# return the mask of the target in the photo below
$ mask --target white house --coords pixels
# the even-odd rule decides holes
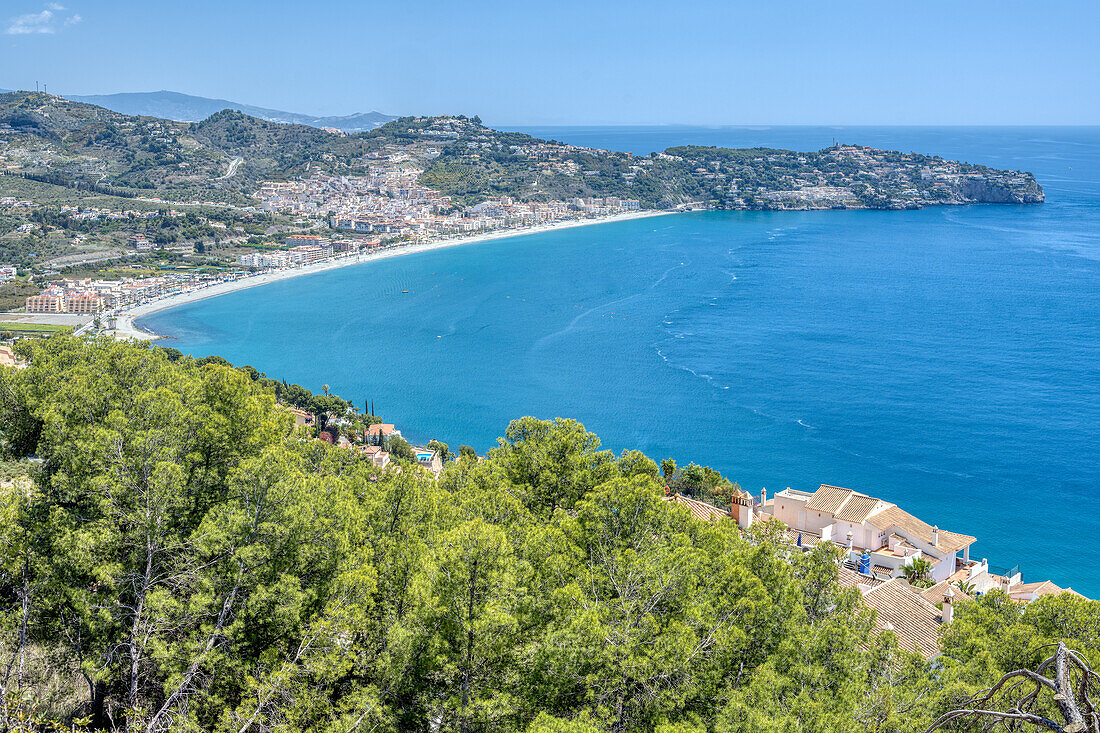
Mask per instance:
[[[788,488],[777,493],[770,504],[773,515],[793,529],[847,548],[850,558],[859,563],[865,553],[869,558],[870,571],[877,577],[897,577],[902,575],[904,567],[921,557],[932,563],[931,576],[937,583],[946,580],[958,570],[970,564],[969,548],[977,538],[939,529],[924,522],[893,504],[852,490],[823,484],[814,492],[799,491]]]

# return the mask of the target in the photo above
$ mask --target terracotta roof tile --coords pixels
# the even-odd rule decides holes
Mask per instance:
[[[882,529],[887,529],[894,526],[932,546],[933,527],[896,506],[891,506],[875,515],[874,524]],[[938,533],[938,542],[934,544],[941,552],[954,552],[976,542],[976,538],[940,529]]]
[[[1010,586],[1009,595],[1027,595],[1034,594],[1038,596],[1051,595],[1071,594],[1084,598],[1071,588],[1064,589],[1058,586],[1049,580],[1044,581],[1024,584],[1022,583]]]
[[[853,493],[844,503],[840,510],[835,513],[836,518],[842,520],[851,522],[857,524],[862,524],[871,514],[881,501],[877,498]]]
[[[834,514],[854,492],[848,489],[822,484],[806,505],[806,510]]]
[[[876,623],[883,629],[889,624],[902,648],[919,654],[927,660],[938,655],[938,631],[942,621],[939,610],[919,594],[913,591],[904,579],[896,578],[868,591],[863,597],[863,603],[876,612]]]
[[[714,521],[726,517],[730,517],[729,512],[709,504],[679,494],[675,494],[666,498],[666,500],[679,505],[685,506],[691,513],[694,518],[703,521]]]
[[[816,545],[821,541],[820,536],[809,531],[793,529],[789,528],[786,533],[787,539],[793,544],[797,545],[799,536],[802,537],[802,547],[812,547]]]
[[[839,571],[838,581],[842,586],[849,587],[854,587],[858,585],[863,585],[875,587],[885,582],[878,578],[870,575],[865,575],[844,566],[840,566]]]
[[[920,595],[926,600],[934,605],[942,603],[947,588],[950,587],[954,594],[954,603],[970,599],[972,598],[949,580],[945,580],[929,588],[920,591]]]

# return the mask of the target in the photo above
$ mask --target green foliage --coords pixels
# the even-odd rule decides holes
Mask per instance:
[[[930,587],[935,584],[931,577],[932,563],[924,557],[917,557],[904,567],[903,574],[906,579],[909,583],[918,587]]]
[[[1013,600],[1001,590],[994,590],[973,600],[957,603],[952,623],[944,628],[941,639],[942,671],[930,709],[932,718],[961,706],[971,696],[992,686],[1004,675],[1019,669],[1035,669],[1040,662],[1051,654],[1056,643],[1062,641],[1094,669],[1100,664],[1100,602],[1082,598],[1071,593],[1042,597],[1025,605]],[[1059,719],[1052,706],[1047,712],[1048,717]]]
[[[633,450],[625,450],[618,459],[618,464],[621,472],[626,476],[644,475],[653,478],[657,478],[659,474],[659,469],[657,464],[651,459],[644,455],[641,451]]]
[[[952,624],[945,628],[942,645],[945,660],[950,660],[949,668],[967,667],[967,677],[976,677],[975,682],[980,684],[986,670],[999,676],[1005,672],[1021,668],[1032,669],[1050,653],[1041,647],[1060,641],[1083,654],[1094,668],[1100,665],[1100,603],[1071,594],[1044,596],[1028,604],[1014,602],[1003,591],[994,590],[970,602],[958,603]]]
[[[955,583],[955,587],[957,588],[969,597],[973,597],[976,592],[973,584],[965,581],[960,580]]]
[[[447,444],[432,438],[426,446],[429,450],[437,451],[444,462],[451,460],[454,456],[450,451],[449,447]]]
[[[824,543],[809,553],[790,553],[767,526],[745,538],[733,522],[700,523],[684,507],[665,501],[656,463],[634,451],[615,457],[575,420],[517,419],[485,460],[450,463],[437,480],[401,465],[381,472],[357,453],[298,438],[288,414],[275,406],[276,384],[257,372],[153,347],[59,336],[18,345],[30,368],[0,371],[0,442],[9,457],[42,459],[32,478],[0,486],[0,668],[15,670],[1,691],[8,721],[57,719],[59,728],[231,731],[664,731],[774,731],[897,732],[923,729],[934,712],[1006,669],[1034,662],[1033,646],[1063,637],[1095,662],[1100,638],[1097,604],[1070,597],[1047,598],[1023,608],[997,593],[960,606],[945,633],[942,669],[900,651],[889,634],[878,634],[856,591],[837,584],[839,552]],[[404,440],[390,438],[390,452],[403,453]]]
[[[402,436],[393,435],[385,438],[385,449],[393,458],[408,462],[415,462],[415,453],[410,445]]]
[[[740,486],[730,481],[713,469],[693,463],[678,469],[674,461],[667,459],[661,466],[667,470],[664,474],[666,484],[673,492],[700,499],[728,509],[733,495],[740,490]]]

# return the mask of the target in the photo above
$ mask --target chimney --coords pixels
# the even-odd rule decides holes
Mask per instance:
[[[853,533],[850,529],[846,534],[847,542],[847,550],[852,552],[853,546]]]
[[[1006,575],[1002,577],[1002,588],[1006,594],[1010,592],[1011,582],[1008,576]]]
[[[950,623],[953,618],[953,602],[954,592],[950,586],[945,590],[943,601],[941,617],[944,624]]]
[[[761,492],[761,507],[765,506],[767,499],[767,495],[766,488],[762,487]]]
[[[932,531],[932,544],[934,547],[938,547],[938,538],[939,533],[938,526],[933,526]]]

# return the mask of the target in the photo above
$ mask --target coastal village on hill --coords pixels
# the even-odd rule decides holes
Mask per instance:
[[[906,209],[973,203],[1042,203],[1044,193],[1029,173],[1001,170],[929,156],[837,143],[819,152],[684,146],[644,156],[549,141],[484,127],[479,119],[460,116],[404,117],[362,134],[274,123],[227,110],[192,125],[127,115],[41,93],[0,93],[0,257],[9,249],[14,270],[0,276],[0,300],[7,330],[51,326],[110,332],[110,322],[131,307],[216,286],[222,291],[266,273],[362,259],[364,255],[491,234],[536,231],[543,227],[651,213],[705,209],[774,210]]]
[[[0,268],[0,287],[33,287],[0,325],[10,339],[48,335],[52,329],[135,338],[134,314],[315,269],[364,261],[373,256],[473,237],[537,231],[545,227],[676,211],[708,209],[771,210],[904,209],[972,203],[1039,203],[1044,195],[1030,174],[839,143],[817,153],[684,147],[644,156],[592,149],[487,129],[475,118],[446,116],[405,118],[350,138],[340,130],[311,131],[301,163],[285,170],[252,162],[261,135],[284,132],[234,112],[192,125],[115,115],[41,95],[9,100],[19,112],[0,116],[0,184],[33,182],[76,197],[47,205],[20,190],[0,197],[0,213],[10,225],[0,236],[14,247],[61,243],[54,255]],[[1019,603],[1073,591],[1046,581],[1025,583],[1020,569],[997,569],[969,554],[977,538],[932,526],[886,500],[836,486],[751,495],[737,487],[724,500],[677,482],[672,469],[666,499],[701,521],[733,521],[749,536],[762,530],[780,533],[793,554],[829,542],[842,551],[841,583],[858,589],[881,630],[894,632],[901,646],[930,660],[937,655],[938,629],[953,618],[953,603],[998,590]],[[302,435],[360,455],[380,471],[422,470],[437,478],[454,462],[480,460],[470,449],[453,456],[442,442],[411,447],[392,424],[376,422],[360,429],[349,416],[288,406]],[[88,127],[93,144],[76,155],[61,137],[36,134],[64,117],[67,131]],[[136,146],[149,156],[140,176],[113,154],[95,155],[96,146]],[[226,163],[220,174],[189,158],[184,140],[209,147],[209,159]],[[20,366],[11,346],[2,346],[0,364]],[[196,195],[173,185],[213,183]],[[75,196],[94,182],[94,205]],[[183,225],[190,227],[188,237],[163,234]]]

